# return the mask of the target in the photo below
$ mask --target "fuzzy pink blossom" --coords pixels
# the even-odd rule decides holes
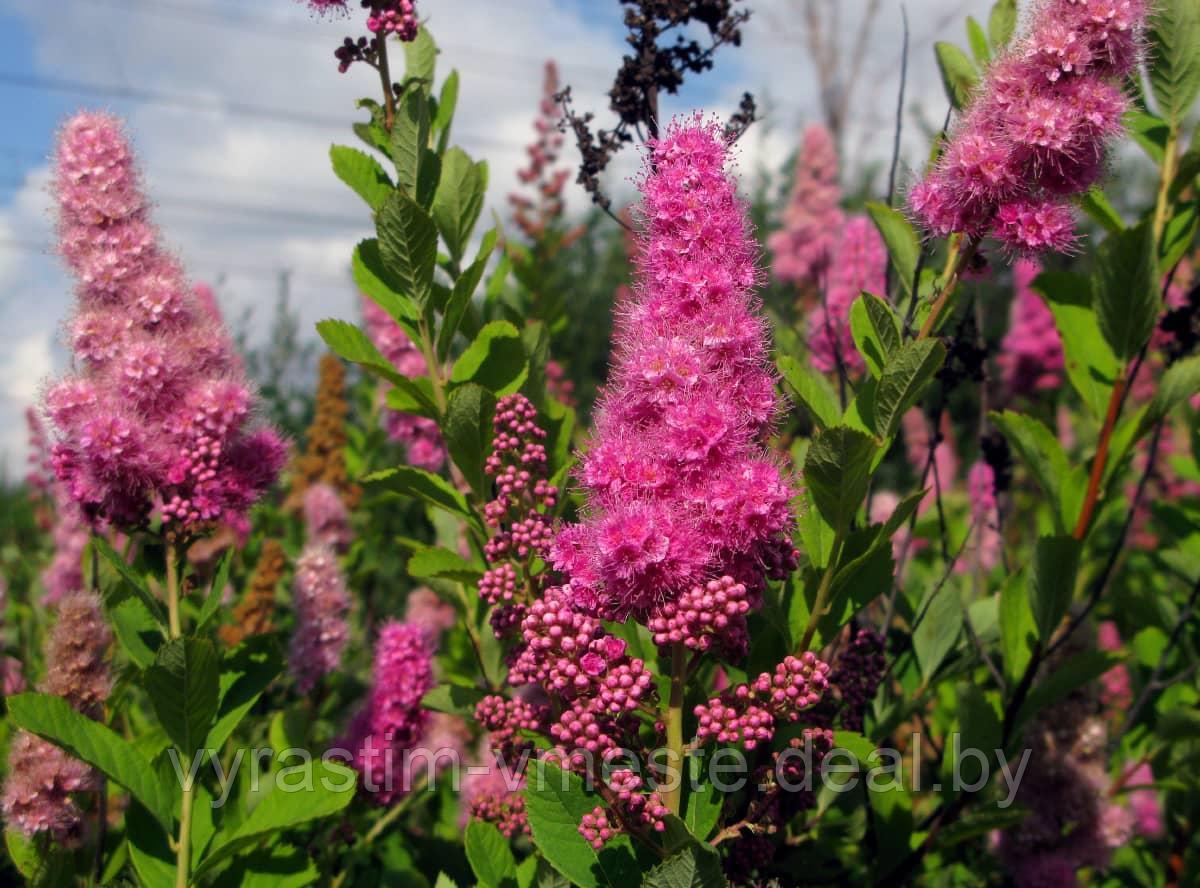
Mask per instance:
[[[851,332],[849,316],[851,307],[863,290],[881,295],[885,290],[886,249],[874,224],[865,216],[855,216],[846,222],[838,238],[834,261],[829,271],[821,305],[810,316],[808,328],[808,344],[813,366],[823,373],[837,373],[840,368],[852,374],[861,373],[866,365],[857,349]]]
[[[248,510],[276,478],[286,458],[284,443],[272,429],[252,427],[253,393],[239,371],[227,331],[212,320],[185,281],[180,265],[159,245],[126,136],[115,117],[84,112],[68,120],[60,135],[55,180],[60,251],[77,280],[78,308],[69,332],[79,371],[49,389],[44,402],[56,434],[53,456],[56,475],[89,520],[137,527],[156,509],[166,524],[188,530],[219,520],[244,529]]]
[[[323,544],[309,544],[297,561],[293,589],[293,605],[295,612],[295,627],[290,646],[289,668],[301,694],[309,693],[320,679],[336,670],[340,665],[349,632],[346,616],[350,606],[345,579],[335,553]]]
[[[1013,273],[1015,293],[1012,309],[1010,327],[1003,340],[998,360],[1007,388],[1015,394],[1029,395],[1059,387],[1063,382],[1064,360],[1063,346],[1052,313],[1039,294],[1032,289],[1032,282],[1041,272],[1040,264],[1032,260],[1022,259],[1014,264]]]
[[[1141,762],[1126,769],[1122,779],[1123,786],[1127,787],[1126,801],[1134,820],[1136,832],[1144,837],[1153,838],[1161,836],[1164,832],[1163,806],[1157,791],[1153,787],[1154,775],[1149,762]]]
[[[1128,101],[1118,84],[1136,67],[1141,43],[1141,31],[1148,9],[1144,0],[1041,0],[1032,12],[1028,34],[993,64],[955,128],[937,166],[911,190],[909,204],[918,220],[931,233],[944,236],[957,231],[975,239],[992,232],[1014,253],[1069,252],[1075,240],[1069,197],[1086,191],[1104,172],[1107,144],[1120,130]]]
[[[102,784],[97,773],[89,766],[69,756],[63,749],[24,731],[18,732],[10,748],[8,774],[0,800],[0,808],[7,823],[29,838],[43,832],[62,845],[75,846],[83,838],[84,814],[72,794],[95,791]],[[102,614],[99,599],[90,593],[78,591],[59,602],[58,617],[45,642],[46,675],[38,687],[39,691],[64,698],[76,710],[93,719],[100,719],[112,686],[107,656],[113,636]]]
[[[425,586],[419,586],[411,591],[407,597],[404,616],[406,622],[423,628],[434,647],[442,633],[457,624],[458,616],[454,607],[439,596],[431,589]]]
[[[340,494],[333,486],[326,483],[315,483],[304,492],[303,511],[308,542],[326,546],[337,552],[345,552],[349,547],[353,537],[349,514]]]
[[[418,745],[426,730],[430,714],[421,707],[421,698],[434,687],[433,651],[424,627],[392,620],[383,626],[375,645],[372,686],[363,708],[355,715],[341,744],[353,755],[353,765],[362,777],[362,786],[380,805],[390,805],[410,789],[403,781],[404,754]]]
[[[778,280],[818,286],[824,283],[825,273],[833,263],[842,224],[842,215],[839,205],[841,194],[838,182],[838,160],[832,135],[823,125],[813,124],[806,129],[797,155],[793,185],[788,205],[782,215],[781,228],[769,237],[767,243],[773,257],[773,271]]]
[[[405,377],[415,378],[427,375],[428,367],[423,355],[400,325],[372,300],[364,296],[362,301],[364,324],[369,337],[383,356]],[[388,409],[385,413],[385,425],[390,439],[405,445],[409,463],[418,468],[436,472],[445,462],[446,450],[436,423],[430,419],[399,411]]]
[[[1000,562],[1003,549],[1003,542],[999,530],[999,516],[995,488],[995,474],[992,466],[985,461],[981,460],[974,463],[968,472],[967,491],[971,508],[973,545],[971,560],[983,573],[989,572]]]
[[[620,307],[609,381],[595,418],[595,435],[578,472],[587,497],[586,518],[558,533],[550,556],[556,568],[568,575],[576,605],[611,615],[646,612],[715,577],[727,575],[757,592],[763,582],[763,564],[783,564],[792,554],[790,539],[792,486],[764,447],[764,438],[780,406],[769,364],[765,323],[754,313],[755,245],[732,179],[724,170],[730,149],[719,126],[693,118],[674,123],[651,146],[651,163],[642,182],[644,230],[637,259],[638,285]]]

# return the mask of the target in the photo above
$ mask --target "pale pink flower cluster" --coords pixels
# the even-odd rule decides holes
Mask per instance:
[[[425,632],[432,645],[436,647],[443,632],[453,628],[459,618],[455,608],[427,586],[420,586],[413,589],[407,596],[404,616],[405,622],[421,627]]]
[[[948,412],[941,412],[936,441],[931,433],[928,420],[921,408],[912,408],[902,416],[902,427],[908,461],[915,477],[923,482],[929,491],[918,507],[918,514],[924,514],[935,502],[937,488],[944,493],[954,485],[959,469],[959,461],[953,441],[953,427]]]
[[[866,365],[855,344],[851,331],[849,317],[851,307],[863,290],[879,295],[885,293],[887,254],[882,239],[873,223],[866,216],[855,216],[848,220],[839,232],[834,261],[828,272],[821,304],[810,314],[808,326],[808,345],[813,366],[822,372],[835,373],[842,371],[852,374],[861,373]]]
[[[275,480],[286,458],[285,446],[273,429],[252,427],[253,393],[237,371],[229,336],[199,304],[176,261],[158,243],[127,140],[117,119],[102,114],[82,113],[69,120],[61,131],[55,176],[60,250],[77,281],[78,309],[70,325],[70,342],[80,369],[48,390],[44,404],[55,429],[54,463],[57,476],[90,520],[137,527],[156,508],[166,523],[187,530],[219,520],[244,529],[248,510]]]
[[[570,577],[569,592],[576,606],[605,615],[644,614],[711,578],[728,575],[757,592],[766,572],[792,562],[790,501],[794,488],[762,444],[780,407],[770,363],[764,321],[755,314],[756,248],[733,180],[724,170],[730,150],[720,126],[697,118],[674,122],[652,146],[640,211],[645,223],[637,258],[638,287],[620,304],[610,379],[595,418],[595,436],[578,472],[588,500],[584,520],[559,532],[550,555],[555,567]]]
[[[1072,247],[1075,237],[1069,198],[1086,190],[1104,173],[1107,143],[1119,132],[1128,103],[1120,82],[1136,68],[1141,43],[1140,32],[1149,7],[1145,0],[1041,0],[1033,11],[1028,35],[991,66],[933,171],[910,191],[910,204],[918,220],[930,232],[942,236],[958,231],[975,240],[991,232],[1014,252],[1065,251]]]
[[[295,622],[289,653],[289,668],[300,693],[305,694],[312,690],[320,679],[336,670],[340,665],[350,630],[346,618],[350,605],[345,578],[335,552],[325,545],[310,542],[297,561],[293,586],[293,603]]]
[[[353,531],[350,525],[350,516],[343,500],[336,488],[329,484],[321,482],[310,485],[305,492],[303,502],[303,512],[307,537],[310,543],[325,546],[338,553],[346,553],[353,539]]]
[[[1058,388],[1062,384],[1064,371],[1064,354],[1061,340],[1053,315],[1039,294],[1032,289],[1032,283],[1041,272],[1041,265],[1034,260],[1022,259],[1013,265],[1013,278],[1015,291],[1009,328],[1002,342],[998,361],[1007,389],[1014,394],[1029,395]]]
[[[362,301],[364,321],[368,335],[382,355],[404,376],[414,378],[425,376],[428,371],[427,363],[420,350],[400,326],[371,299],[364,297]],[[389,438],[404,445],[409,463],[415,467],[431,471],[438,471],[445,461],[446,450],[435,420],[404,412],[388,409],[385,413],[385,425]]]
[[[1003,544],[999,529],[999,514],[995,488],[995,475],[993,467],[985,461],[981,460],[974,463],[968,472],[967,489],[973,525],[972,534],[973,540],[970,558],[972,565],[984,573],[990,572],[1001,560]],[[964,569],[967,565],[960,561],[955,569]]]
[[[562,115],[562,109],[556,99],[560,87],[557,65],[553,60],[547,60],[544,66],[543,86],[538,115],[534,122],[535,141],[525,149],[529,163],[517,172],[519,183],[532,187],[530,196],[515,191],[509,194],[508,200],[514,211],[514,222],[530,240],[538,240],[562,215],[564,210],[563,189],[571,173],[570,167],[557,166],[565,138],[558,128]]]
[[[89,539],[90,529],[79,506],[69,495],[64,485],[54,478],[51,446],[39,413],[32,407],[26,411],[30,448],[29,462],[31,469],[26,482],[48,500],[50,513],[42,526],[50,529],[55,553],[41,575],[43,591],[42,604],[54,606],[65,596],[84,589],[82,558]]]
[[[773,256],[773,272],[779,280],[809,286],[824,286],[826,273],[833,264],[843,220],[839,205],[841,192],[838,182],[838,159],[832,134],[822,124],[812,124],[805,130],[796,159],[794,178],[789,202],[782,215],[781,228],[768,237],[767,244]]]
[[[84,814],[73,794],[98,790],[102,782],[93,768],[71,757],[59,747],[21,730],[14,739],[9,752],[8,772],[0,802],[5,821],[28,838],[44,832],[60,844],[74,846],[83,838]],[[102,614],[98,597],[81,591],[60,600],[57,620],[45,642],[46,675],[37,690],[64,698],[76,710],[93,719],[100,719],[112,687],[107,655],[113,636]]]

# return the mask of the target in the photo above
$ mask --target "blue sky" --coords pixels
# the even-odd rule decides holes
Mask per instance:
[[[353,99],[376,90],[373,72],[363,69],[339,76],[330,53],[356,22],[317,20],[293,0],[55,0],[49,16],[45,0],[0,0],[0,330],[0,467],[18,471],[25,451],[21,413],[65,359],[57,333],[71,310],[70,284],[51,253],[52,225],[45,176],[58,121],[79,108],[104,108],[126,118],[165,240],[180,256],[194,279],[215,283],[227,315],[236,317],[251,309],[263,331],[281,272],[290,272],[294,300],[306,325],[326,316],[355,317],[356,305],[346,266],[352,244],[369,233],[369,216],[327,169],[330,142],[352,142]],[[615,0],[421,0],[419,8],[442,47],[441,74],[456,66],[463,77],[456,140],[475,157],[487,157],[492,171],[488,207],[502,216],[531,132],[545,57],[555,56],[582,109],[605,109],[605,94],[623,50],[622,6]],[[743,168],[778,170],[791,152],[799,127],[817,117],[815,78],[803,50],[796,12],[800,0],[748,0],[755,12],[742,49],[720,51],[715,71],[691,80],[683,95],[664,103],[663,116],[700,107],[727,115],[744,89],[771,96],[771,120],[740,143]],[[888,151],[899,58],[897,6],[887,0],[864,61],[864,85],[853,112],[847,147],[852,162],[861,163]],[[914,30],[911,96],[915,103],[945,108],[928,44],[947,30],[960,41],[964,13],[986,14],[988,0],[906,0]],[[626,191],[637,161],[631,151],[611,177],[610,191]],[[837,0],[845,6],[848,27],[867,0]],[[88,90],[31,89],[28,84],[83,84]],[[581,211],[587,201],[572,191],[568,207]]]

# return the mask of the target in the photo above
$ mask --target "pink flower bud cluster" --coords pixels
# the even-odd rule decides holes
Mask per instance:
[[[866,216],[856,216],[849,219],[839,233],[834,262],[829,270],[822,304],[810,314],[808,330],[808,345],[813,366],[823,373],[836,373],[840,369],[851,374],[861,373],[865,368],[865,364],[855,345],[849,322],[850,308],[863,290],[879,295],[885,292],[887,254],[882,239],[873,223]]]
[[[805,286],[823,287],[826,273],[833,264],[843,220],[839,205],[841,194],[838,178],[838,159],[832,134],[823,125],[813,124],[806,129],[797,155],[791,195],[781,221],[783,226],[768,238],[767,244],[773,256],[773,272],[779,280]]]
[[[1033,260],[1023,259],[1014,264],[1013,275],[1015,294],[1012,306],[1010,326],[1002,342],[998,363],[1007,389],[1015,395],[1029,395],[1057,389],[1063,383],[1064,357],[1062,343],[1052,313],[1043,300],[1030,286],[1041,272],[1041,265]]]
[[[620,824],[662,832],[666,829],[665,819],[670,813],[657,791],[646,792],[643,779],[631,769],[614,769],[605,780],[614,797],[613,807]],[[579,833],[597,851],[621,831],[620,826],[613,826],[609,818],[609,811],[598,805],[591,813],[584,815],[578,828]]]
[[[158,243],[128,143],[116,118],[83,112],[68,121],[60,134],[55,183],[60,251],[77,279],[78,310],[70,326],[70,340],[81,371],[55,384],[47,393],[45,408],[55,428],[54,462],[56,474],[89,519],[129,526],[141,524],[155,505],[165,522],[188,531],[205,522],[224,521],[240,528],[246,525],[245,513],[275,480],[286,458],[284,443],[272,429],[250,427],[254,396],[237,370],[228,333],[210,319],[184,279],[180,266]]]
[[[370,12],[367,19],[367,27],[370,32],[386,37],[394,35],[403,42],[410,42],[415,39],[418,27],[414,3],[410,0],[375,0],[369,3]]]
[[[799,720],[803,711],[818,704],[829,685],[829,666],[809,651],[798,657],[789,655],[770,673],[761,673],[752,683],[740,685],[705,704],[696,705],[694,712],[698,719],[697,739],[700,743],[712,740],[724,744],[740,744],[750,749],[773,738],[778,723],[793,723]]]
[[[1032,14],[1029,32],[1010,52],[994,62],[961,119],[934,170],[910,191],[910,206],[926,230],[942,237],[956,231],[976,240],[990,232],[1014,252],[1067,251],[1075,241],[1068,198],[1089,188],[1104,172],[1107,142],[1120,131],[1128,103],[1119,83],[1135,69],[1140,53],[1140,32],[1149,7],[1145,0],[1041,0]]]
[[[750,597],[744,584],[738,583],[727,575],[693,587],[674,601],[666,603],[653,612],[647,623],[655,644],[664,649],[680,642],[690,649],[698,651],[709,651],[715,647],[728,660],[740,660],[747,652],[749,641],[746,624],[746,615],[751,609]]]
[[[555,567],[567,575],[578,606],[610,616],[643,615],[713,577],[728,575],[750,588],[761,588],[765,563],[781,562],[779,550],[790,552],[792,486],[762,445],[780,406],[769,361],[765,324],[754,312],[755,244],[732,178],[724,171],[730,148],[719,125],[693,118],[671,124],[653,145],[642,187],[645,227],[637,260],[639,284],[620,307],[609,383],[595,416],[595,438],[583,458],[579,477],[587,496],[586,518],[560,531],[550,554]]]
[[[344,575],[333,550],[318,543],[309,543],[297,561],[293,586],[293,603],[295,622],[289,653],[290,672],[300,693],[308,694],[322,678],[339,668],[350,630],[346,617],[350,604]]]
[[[491,752],[485,739],[480,756],[481,764],[469,768],[462,789],[462,814],[459,825],[465,827],[467,821],[472,817],[495,825],[507,839],[530,834],[524,800],[525,775],[511,770]]]
[[[343,553],[347,551],[353,539],[349,513],[340,494],[332,485],[322,482],[310,485],[304,493],[303,510],[307,538],[310,543],[327,547],[336,552]]]
[[[353,764],[363,778],[363,785],[380,805],[389,805],[405,793],[408,788],[393,776],[404,751],[413,749],[425,735],[429,714],[421,705],[422,697],[434,687],[433,652],[426,631],[420,626],[393,620],[384,625],[375,646],[372,687],[365,705],[354,717],[340,745],[349,750],[354,757]]]
[[[419,27],[413,0],[360,0],[360,6],[367,11],[366,28],[374,36],[370,41],[364,36],[357,39],[347,37],[334,53],[340,72],[344,74],[355,61],[365,61],[375,65],[379,49],[378,41],[394,35],[403,42],[410,42],[416,38]],[[346,14],[349,10],[349,0],[301,0],[318,14]]]
[[[531,746],[531,741],[520,732],[544,733],[549,719],[549,707],[534,705],[519,699],[508,699],[499,695],[488,695],[477,704],[475,710],[475,719],[489,734],[491,747],[507,761],[511,761]]]
[[[368,335],[378,350],[404,377],[415,378],[425,376],[429,371],[424,357],[400,325],[372,300],[364,296],[362,301],[364,322]],[[385,425],[390,439],[404,444],[409,464],[430,471],[438,471],[445,462],[446,450],[436,422],[432,419],[389,409],[385,413]]]
[[[91,767],[69,756],[59,747],[21,730],[14,739],[9,752],[8,773],[0,800],[0,808],[7,824],[29,838],[43,832],[55,841],[68,846],[77,845],[83,836],[84,815],[72,794],[97,790],[102,785],[98,774]],[[38,687],[39,691],[65,698],[76,710],[93,719],[102,719],[105,703],[112,688],[107,653],[113,636],[102,614],[99,599],[90,593],[78,591],[59,602],[58,617],[45,643],[46,675]]]
[[[532,197],[516,192],[510,193],[508,200],[513,209],[513,221],[530,241],[537,241],[562,217],[564,211],[563,188],[571,173],[569,168],[557,166],[565,137],[558,129],[562,116],[562,110],[555,98],[560,88],[556,62],[547,59],[544,67],[543,86],[538,116],[534,123],[535,141],[525,149],[529,163],[516,174],[520,183],[532,186]]]

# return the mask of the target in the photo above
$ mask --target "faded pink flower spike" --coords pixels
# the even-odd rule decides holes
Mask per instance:
[[[838,181],[838,160],[832,134],[823,126],[815,123],[806,129],[797,155],[792,189],[788,205],[782,215],[781,228],[768,238],[768,246],[773,256],[773,272],[778,279],[803,285],[820,286],[824,284],[826,271],[831,268],[843,219],[839,204],[841,193]]]
[[[651,148],[640,210],[645,226],[637,259],[638,287],[620,306],[610,378],[595,419],[595,436],[578,472],[587,497],[587,518],[558,533],[550,554],[555,567],[571,578],[567,591],[576,606],[607,615],[644,614],[712,578],[728,575],[757,594],[764,580],[764,567],[785,563],[795,554],[789,540],[791,484],[762,443],[780,406],[771,371],[764,322],[755,314],[756,248],[732,178],[724,171],[730,150],[719,125],[695,117],[672,123]]]
[[[301,693],[308,693],[320,679],[336,670],[340,665],[349,632],[346,616],[350,603],[342,570],[332,549],[319,543],[310,543],[297,561],[293,590],[293,604],[296,624],[291,642],[289,662],[291,673]]]
[[[159,245],[128,143],[118,120],[105,114],[83,113],[68,120],[60,134],[55,183],[60,251],[77,279],[78,308],[69,332],[80,371],[50,388],[45,405],[56,434],[53,456],[56,475],[90,520],[137,527],[156,509],[167,524],[186,529],[221,520],[244,529],[247,511],[277,477],[285,459],[285,445],[272,429],[251,427],[253,394],[239,371],[227,331],[213,321],[187,284],[178,263]]]
[[[837,373],[840,369],[851,374],[860,374],[865,368],[865,363],[854,342],[850,327],[850,309],[863,290],[878,294],[884,293],[887,255],[883,241],[873,223],[864,216],[856,216],[847,221],[840,233],[833,263],[827,275],[822,304],[810,314],[808,343],[813,367],[825,373]]]
[[[1062,344],[1052,313],[1039,294],[1032,289],[1032,283],[1041,272],[1041,266],[1036,261],[1024,259],[1014,263],[1013,274],[1015,292],[1009,329],[1003,340],[998,362],[1008,389],[1014,394],[1031,395],[1042,391],[1053,390],[1062,384],[1064,370],[1064,356]]]

